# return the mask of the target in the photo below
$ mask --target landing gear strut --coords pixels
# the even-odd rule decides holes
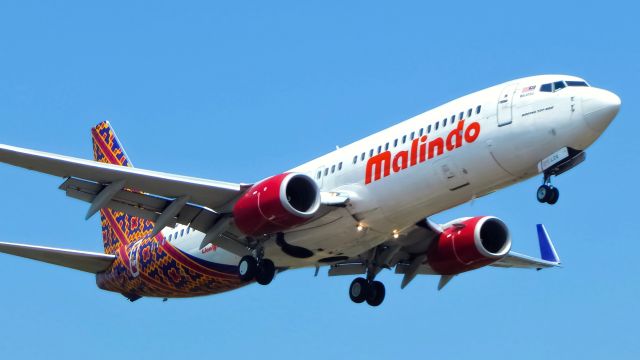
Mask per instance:
[[[537,191],[537,200],[541,203],[547,203],[552,205],[558,202],[559,196],[559,190],[551,185],[550,179],[550,175],[545,173],[544,178],[543,185],[540,186]]]
[[[240,278],[244,283],[255,279],[260,285],[268,285],[274,278],[276,269],[272,260],[262,258],[262,251],[258,251],[258,257],[256,257],[249,255],[242,257],[238,266],[238,271]]]

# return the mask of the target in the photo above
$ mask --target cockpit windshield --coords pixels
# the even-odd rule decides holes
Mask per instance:
[[[544,84],[540,86],[540,92],[555,92],[560,90],[568,86],[571,87],[590,87],[585,81],[577,81],[573,80],[571,81],[558,81],[551,83]]]

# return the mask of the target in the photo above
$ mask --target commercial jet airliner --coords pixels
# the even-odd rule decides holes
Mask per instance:
[[[420,274],[440,276],[439,289],[461,273],[487,266],[541,269],[558,266],[561,262],[543,225],[537,226],[541,258],[519,254],[511,250],[512,240],[507,225],[495,216],[472,216],[437,224],[428,217],[534,176],[541,176],[542,183],[536,193],[539,202],[553,205],[559,198],[559,190],[551,184],[552,177],[562,174],[585,160],[585,150],[601,135],[619,111],[621,100],[613,93],[590,85],[576,76],[542,75],[510,81],[464,96],[280,174],[250,184],[221,182],[135,168],[108,121],[91,128],[94,161],[0,144],[0,162],[65,178],[60,187],[69,196],[90,204],[86,219],[100,212],[104,254],[20,244],[0,243],[0,251],[96,274],[97,287],[122,294],[132,302],[142,297],[179,298],[221,293],[255,282],[267,286],[283,270],[327,266],[329,276],[356,276],[348,291],[352,301],[378,307],[385,298],[385,286],[375,278],[385,268],[402,275],[402,289]]]

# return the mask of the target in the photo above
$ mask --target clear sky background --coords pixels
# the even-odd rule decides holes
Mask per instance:
[[[379,278],[387,285],[387,298],[380,308],[351,304],[346,290],[353,277],[313,277],[313,269],[286,272],[267,287],[255,285],[216,296],[179,300],[142,299],[132,304],[120,295],[97,289],[92,275],[0,254],[0,353],[2,358],[206,358],[300,358],[489,359],[500,358],[637,359],[640,354],[639,314],[638,159],[640,64],[636,5],[631,1],[426,2],[318,1],[264,2],[140,2],[4,1],[0,3],[0,142],[86,158],[91,158],[90,127],[101,120],[110,120],[137,167],[236,182],[250,182],[285,170],[462,95],[517,77],[548,73],[574,74],[620,95],[623,103],[621,112],[599,141],[588,150],[588,161],[554,181],[562,195],[555,207],[538,204],[534,196],[541,179],[533,179],[433,217],[441,223],[461,216],[489,214],[503,218],[513,231],[515,251],[538,255],[534,224],[545,222],[566,267],[539,272],[488,268],[456,277],[442,292],[436,291],[437,277],[422,277],[400,291],[400,277],[386,270]],[[63,180],[0,164],[0,240],[96,251],[102,251],[98,217],[84,221],[87,204],[68,198],[56,188]]]

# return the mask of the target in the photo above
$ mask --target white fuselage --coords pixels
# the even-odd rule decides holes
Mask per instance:
[[[609,91],[585,86],[568,86],[556,92],[540,92],[541,85],[558,81],[584,81],[576,77],[560,75],[541,75],[503,83],[454,100],[290,170],[306,174],[315,179],[323,192],[334,192],[348,195],[350,200],[346,207],[330,211],[326,215],[286,233],[287,243],[313,250],[314,256],[307,259],[297,259],[284,254],[272,240],[265,243],[265,255],[279,266],[293,267],[314,266],[320,259],[338,256],[354,257],[384,242],[400,238],[419,220],[536,175],[541,160],[563,147],[583,150],[596,140],[612,119],[607,112],[607,104],[617,101]],[[181,227],[174,229],[165,228],[164,233],[178,247],[196,257],[223,264],[237,265],[239,258],[229,252],[210,246],[198,249],[205,234]],[[389,172],[385,173],[383,163],[374,166],[367,180],[367,168],[370,158],[389,154]],[[451,147],[447,150],[447,138],[459,125],[462,129],[459,139],[451,139]],[[436,145],[429,154],[429,143],[442,138],[444,146],[441,154]],[[465,130],[475,123],[475,129],[465,139]],[[422,143],[425,150],[420,154]],[[182,231],[183,236],[174,237]]]

